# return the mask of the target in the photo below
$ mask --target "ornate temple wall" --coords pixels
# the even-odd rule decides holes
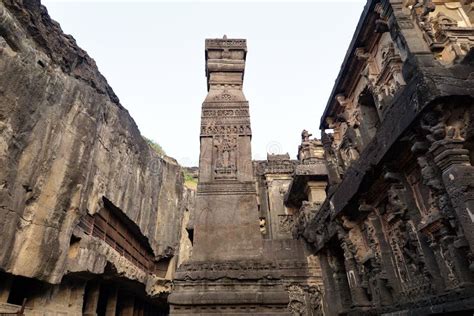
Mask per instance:
[[[320,260],[326,297],[329,315],[366,313],[389,314],[393,312],[420,315],[440,313],[471,313],[474,309],[474,256],[473,222],[472,210],[474,173],[472,149],[474,106],[473,23],[471,1],[368,1],[321,121],[322,137],[329,178],[328,197],[308,221],[297,224],[298,236],[306,240]]]

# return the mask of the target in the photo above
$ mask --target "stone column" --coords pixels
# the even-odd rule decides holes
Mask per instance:
[[[440,264],[444,265],[444,270],[443,276],[445,277],[445,281],[448,287],[462,287],[465,285],[471,285],[473,281],[472,273],[469,270],[467,259],[464,252],[456,246],[456,240],[460,240],[457,237],[449,233],[449,229],[443,226],[438,233],[438,243],[437,247],[439,251],[438,255],[442,256],[437,260],[441,261]],[[433,246],[436,247],[435,243]]]
[[[474,188],[472,185],[474,182],[474,167],[470,164],[469,157],[469,151],[463,148],[464,140],[444,139],[433,143],[430,149],[434,156],[434,160],[437,166],[441,169],[443,182],[448,193],[457,216],[459,222],[463,229],[464,234],[471,252],[474,253]],[[474,271],[474,266],[470,269]]]
[[[127,295],[123,295],[123,298],[122,307],[119,314],[121,316],[134,316],[134,312],[135,298],[132,294],[125,294]]]
[[[427,138],[429,142],[416,142],[411,150],[415,153],[423,153],[418,159],[424,180],[434,195],[435,205],[439,210],[443,220],[438,223],[434,222],[430,224],[434,229],[428,227],[424,230],[430,235],[431,242],[430,247],[434,254],[434,259],[438,266],[440,278],[436,281],[438,288],[442,280],[448,287],[454,287],[462,283],[472,283],[472,273],[474,266],[469,267],[467,257],[473,253],[474,247],[474,219],[469,215],[474,206],[470,206],[474,200],[474,191],[470,186],[474,181],[474,167],[470,164],[468,150],[463,149],[464,140],[446,136],[446,125],[442,120],[437,123],[429,126],[424,123],[420,123],[423,129],[429,132]],[[452,225],[460,226],[463,230],[457,228],[455,233]],[[429,112],[425,121],[430,122]],[[436,272],[436,268],[431,270]]]
[[[70,308],[70,310],[79,315],[82,313],[83,307],[84,297],[85,293],[86,281],[82,279],[74,279],[71,283],[69,294],[68,304]]]
[[[328,251],[328,257],[327,257],[330,268],[331,266],[332,278],[334,281],[334,291],[337,296],[337,302],[339,306],[338,311],[339,314],[343,314],[351,307],[352,303],[351,291],[349,287],[347,275],[344,264],[344,260],[341,255],[339,255],[333,251]]]
[[[100,285],[99,281],[95,280],[91,280],[87,287],[86,288],[86,292],[85,294],[86,296],[84,312],[83,316],[95,316],[98,314],[96,313],[97,309],[100,291]]]
[[[111,287],[109,293],[107,301],[105,316],[115,316],[116,314],[117,305],[118,291],[116,287]]]
[[[311,202],[323,203],[326,198],[326,192],[325,190],[327,186],[327,181],[308,181],[306,190],[307,190],[308,201]]]
[[[324,291],[324,297],[323,302],[329,303],[323,307],[325,314],[331,315],[336,314],[344,309],[341,304],[338,296],[335,290],[335,285],[333,277],[333,273],[328,261],[327,255],[325,251],[321,251],[318,255],[319,260],[321,267],[322,276],[324,287],[323,285]]]
[[[1,282],[0,283],[0,303],[7,303],[8,298],[9,296],[12,283],[13,279],[13,276],[9,275],[4,275],[3,281]]]
[[[140,302],[139,304],[137,301],[135,305],[134,316],[144,316],[144,307],[143,303]]]
[[[390,246],[386,240],[385,237],[380,219],[377,215],[373,214],[368,216],[368,219],[374,229],[375,235],[375,241],[378,245],[373,245],[373,247],[377,247],[377,250],[380,250],[380,257],[377,258],[376,250],[372,249],[374,253],[374,268],[374,272],[376,276],[376,285],[379,291],[380,303],[383,306],[393,304],[393,296],[389,287],[393,290],[400,291],[400,289],[395,273],[392,260],[392,255],[390,250]]]

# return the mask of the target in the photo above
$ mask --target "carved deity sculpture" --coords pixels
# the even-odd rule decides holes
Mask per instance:
[[[214,137],[214,146],[216,149],[216,158],[215,169],[216,177],[219,178],[220,176],[225,177],[235,177],[237,169],[236,153],[237,147],[237,136],[229,135],[221,136]]]
[[[356,148],[354,142],[349,136],[345,135],[342,142],[341,141],[340,149],[340,153],[346,167],[346,168],[350,166],[351,163],[359,158],[359,152]]]
[[[308,132],[308,131],[304,129],[301,134],[302,142],[306,142],[310,141],[310,137],[313,135]]]

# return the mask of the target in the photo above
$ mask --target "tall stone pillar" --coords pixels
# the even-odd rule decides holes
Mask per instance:
[[[369,301],[366,293],[362,286],[362,281],[357,264],[353,254],[349,248],[350,248],[346,241],[342,241],[341,243],[344,253],[345,262],[344,263],[347,274],[346,274],[350,289],[353,304],[352,305],[356,307],[367,307],[371,305]]]
[[[433,154],[435,162],[442,172],[442,177],[446,190],[450,197],[451,201],[463,230],[467,245],[474,254],[474,190],[472,186],[474,182],[474,167],[470,164],[469,157],[469,151],[463,148],[464,140],[448,139],[444,139],[433,143],[430,150]],[[474,266],[470,268],[474,271]]]
[[[216,39],[207,39],[206,44],[206,67],[208,94],[202,106],[200,142],[199,184],[197,190],[194,243],[192,261],[223,261],[241,259],[260,258],[263,248],[259,228],[259,222],[250,146],[251,134],[249,106],[242,90],[245,66],[246,40]]]
[[[189,263],[181,265],[176,273],[175,290],[169,297],[172,315],[195,315],[222,314],[243,315],[250,312],[254,315],[266,314],[287,315],[288,295],[277,275],[275,263],[263,258],[263,239],[260,232],[256,188],[251,157],[251,132],[249,112],[249,106],[242,90],[247,49],[245,39],[208,39],[205,46],[206,68],[208,93],[202,106],[200,144],[199,182],[197,190],[193,252]]]

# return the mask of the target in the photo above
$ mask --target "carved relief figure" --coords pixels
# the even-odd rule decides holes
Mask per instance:
[[[226,135],[224,136],[218,136],[213,139],[216,154],[215,157],[215,170],[216,178],[235,178],[236,173],[237,169],[237,162],[236,158],[237,152],[237,135]]]
[[[346,169],[347,168],[349,167],[351,163],[359,158],[359,152],[356,147],[355,142],[355,138],[354,131],[351,129],[346,132],[340,145],[340,153],[344,163]]]
[[[303,316],[307,315],[306,310],[305,294],[304,291],[301,286],[296,284],[293,284],[288,287],[289,301],[288,308],[292,315],[299,316]]]
[[[293,215],[280,215],[278,216],[279,222],[279,228],[280,232],[284,233],[288,233],[292,231],[294,224]]]
[[[432,277],[425,265],[425,260],[416,231],[412,222],[407,217],[392,219],[388,226],[389,243],[395,258],[395,264],[402,287],[402,294],[404,298],[409,300],[415,297],[425,295],[431,292],[431,281]]]
[[[308,131],[304,129],[301,134],[302,140],[302,142],[306,142],[310,141],[310,137],[313,135],[308,132]]]

